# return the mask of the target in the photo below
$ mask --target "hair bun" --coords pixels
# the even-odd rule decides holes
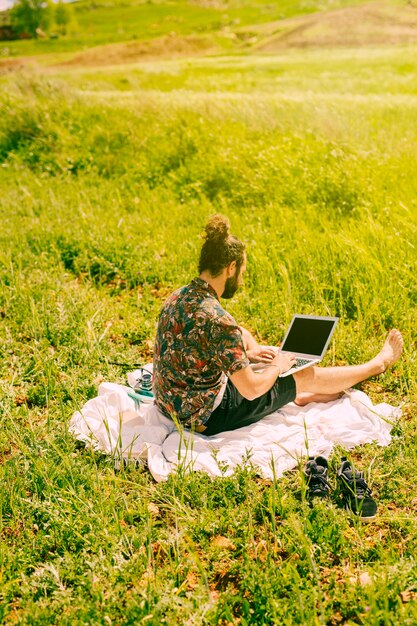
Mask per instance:
[[[224,215],[216,214],[211,216],[205,228],[205,236],[206,240],[217,241],[224,241],[228,238],[230,230],[230,222]]]

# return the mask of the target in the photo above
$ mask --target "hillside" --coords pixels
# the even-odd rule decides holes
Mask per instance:
[[[259,51],[271,52],[289,47],[371,45],[417,41],[417,9],[405,0],[388,0],[370,3],[359,0],[318,0],[272,3],[265,0],[244,2],[236,0],[190,2],[183,0],[147,3],[131,1],[94,3],[89,0],[82,0],[73,3],[73,20],[68,35],[34,40],[4,42],[0,50],[0,66],[3,70],[18,67],[28,62],[28,57],[36,57],[37,62],[49,64],[59,62],[84,65],[101,65],[132,62],[149,58],[169,58],[173,56],[194,56],[204,54]]]
[[[258,28],[260,39],[258,50],[270,52],[290,47],[307,47],[364,46],[409,43],[417,42],[417,6],[394,7],[383,3],[372,3],[362,6],[350,7],[290,20],[283,20],[276,24],[271,24]]]
[[[417,8],[409,6],[399,8],[382,3],[373,3],[362,6],[344,8],[311,15],[243,27],[208,35],[180,36],[173,33],[147,41],[122,43],[96,47],[74,55],[62,65],[94,66],[124,64],[142,60],[188,56],[199,56],[227,51],[226,43],[232,42],[234,51],[242,53],[264,52],[268,53],[281,52],[287,48],[346,47],[405,44],[417,42]]]

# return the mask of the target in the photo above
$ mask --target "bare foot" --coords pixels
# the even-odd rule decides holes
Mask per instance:
[[[401,355],[403,347],[403,339],[401,333],[396,329],[392,329],[389,333],[383,347],[376,358],[381,367],[381,373],[383,373],[397,362]]]

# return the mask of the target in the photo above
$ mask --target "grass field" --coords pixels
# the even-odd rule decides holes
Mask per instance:
[[[363,4],[363,0],[281,0],[278,4],[264,0],[224,0],[212,1],[196,0],[192,2],[185,0],[124,0],[104,2],[96,2],[89,0],[79,0],[71,5],[73,18],[67,36],[62,36],[57,39],[44,39],[9,42],[4,47],[3,56],[12,56],[71,52],[81,49],[108,43],[138,40],[149,40],[173,33],[177,35],[229,33],[249,26],[257,25],[309,14],[319,11]],[[389,0],[388,4],[395,7],[404,5],[403,0]]]
[[[414,490],[417,477],[416,381],[417,153],[416,44],[287,48],[274,52],[252,48],[177,59],[159,58],[101,67],[91,64],[54,65],[56,58],[0,76],[0,478],[0,622],[7,624],[299,625],[415,625],[417,621],[417,501]],[[389,327],[401,328],[405,341],[404,357],[393,370],[361,386],[375,402],[387,401],[404,409],[389,447],[363,446],[347,453],[368,475],[380,509],[376,520],[366,525],[350,519],[335,500],[310,507],[306,503],[299,469],[271,482],[260,479],[253,467],[242,467],[234,477],[212,480],[205,475],[180,473],[156,485],[144,467],[115,470],[112,461],[76,444],[67,431],[70,415],[93,396],[101,380],[124,382],[125,372],[108,361],[149,362],[158,313],[166,294],[195,275],[202,229],[208,216],[217,210],[229,216],[234,232],[248,244],[248,267],[244,287],[227,309],[267,344],[279,341],[293,312],[340,315],[341,321],[325,364],[355,363],[375,355]],[[225,11],[222,5],[183,2],[181,34],[192,35],[203,13]],[[245,23],[262,26],[278,18],[278,6],[252,3]],[[341,3],[283,3],[282,18],[339,7]],[[152,20],[175,5],[155,3],[138,7]],[[12,55],[40,52],[43,42],[19,42]],[[329,461],[334,472],[343,450],[337,449]],[[81,50],[69,40],[71,54]],[[226,13],[240,10],[234,1]]]

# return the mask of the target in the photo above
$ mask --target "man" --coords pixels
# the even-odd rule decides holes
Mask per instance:
[[[164,305],[159,320],[154,353],[154,388],[155,402],[163,414],[188,428],[209,435],[239,428],[258,421],[293,400],[301,405],[311,401],[327,401],[333,399],[346,389],[372,376],[381,374],[398,360],[402,351],[402,336],[398,330],[391,331],[378,355],[366,363],[353,366],[329,367],[310,367],[283,378],[279,377],[295,363],[296,356],[259,345],[250,333],[239,326],[220,304],[220,298],[231,299],[241,283],[246,267],[245,245],[230,233],[228,219],[215,214],[208,222],[199,262],[199,276],[188,285],[174,292]],[[262,372],[254,372],[249,363],[266,363]]]

